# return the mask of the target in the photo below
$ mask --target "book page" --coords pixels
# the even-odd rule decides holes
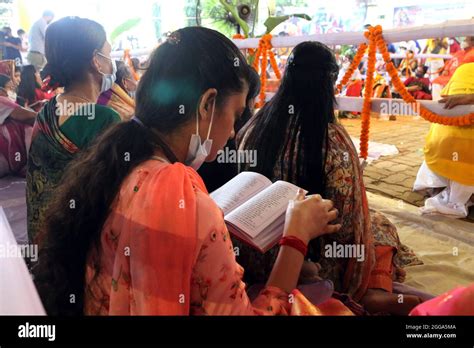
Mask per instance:
[[[210,196],[223,211],[225,216],[228,214],[239,206],[246,202],[246,201],[272,184],[270,180],[261,174],[253,172],[242,172],[224,185],[210,194]]]
[[[252,238],[254,238],[268,226],[286,212],[289,200],[294,199],[297,193],[298,187],[290,183],[282,181],[277,181],[272,185],[256,195],[226,216],[226,220],[237,227]]]

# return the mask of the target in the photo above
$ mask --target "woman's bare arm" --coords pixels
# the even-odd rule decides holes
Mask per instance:
[[[284,236],[295,236],[307,245],[311,240],[325,234],[337,232],[342,226],[328,224],[336,218],[338,213],[333,207],[333,203],[327,200],[323,200],[318,194],[305,199],[304,191],[299,191],[295,201],[290,202],[285,221],[285,227]],[[268,281],[266,286],[272,286],[277,287],[288,293],[297,287],[297,283],[304,260],[304,255],[299,251],[289,246],[283,245],[281,247]]]
[[[451,109],[459,105],[474,105],[474,94],[459,94],[457,95],[448,95],[450,96],[443,95],[441,100],[440,98],[439,103],[443,103],[445,104],[444,108],[447,109]]]
[[[18,106],[18,107],[14,109],[10,115],[10,117],[20,122],[31,124],[33,124],[37,115],[37,113],[33,111],[20,106]]]

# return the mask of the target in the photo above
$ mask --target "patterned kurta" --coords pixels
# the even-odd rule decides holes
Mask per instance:
[[[393,274],[401,281],[401,267],[412,264],[421,264],[413,252],[400,243],[396,228],[385,216],[368,208],[366,193],[361,169],[357,152],[348,134],[341,124],[329,124],[325,168],[326,190],[323,198],[333,200],[335,208],[340,212],[337,220],[342,226],[341,230],[334,234],[322,236],[311,242],[308,254],[309,259],[322,265],[318,276],[334,281],[335,290],[342,293],[347,293],[357,299],[365,293],[370,275],[376,264],[374,253],[374,248],[378,246],[392,246],[396,250],[393,261],[397,271]],[[246,280],[249,284],[265,282],[277,256],[278,246],[263,254],[234,239],[234,243],[239,249],[238,261],[246,270]],[[335,245],[364,245],[364,261],[359,261],[354,258],[325,257],[326,247]],[[272,181],[281,180],[289,181],[289,173],[280,165],[281,161],[277,161]],[[239,148],[243,148],[246,138],[244,136]],[[289,155],[287,152],[285,163],[288,168]],[[296,168],[295,162],[291,168]]]

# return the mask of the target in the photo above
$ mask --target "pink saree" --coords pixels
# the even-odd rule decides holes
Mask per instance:
[[[25,176],[26,172],[27,153],[31,142],[32,130],[32,126],[12,119],[9,115],[18,105],[7,98],[0,96],[0,177],[7,175],[14,175]]]

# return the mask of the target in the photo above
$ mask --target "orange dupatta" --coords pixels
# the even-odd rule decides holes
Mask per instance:
[[[102,232],[99,253],[93,253],[89,259],[86,280],[86,314],[130,315],[190,315],[190,297],[191,275],[197,252],[196,190],[207,191],[202,180],[195,171],[180,163],[168,164],[154,160],[149,160],[137,167],[127,178],[122,185]]]

